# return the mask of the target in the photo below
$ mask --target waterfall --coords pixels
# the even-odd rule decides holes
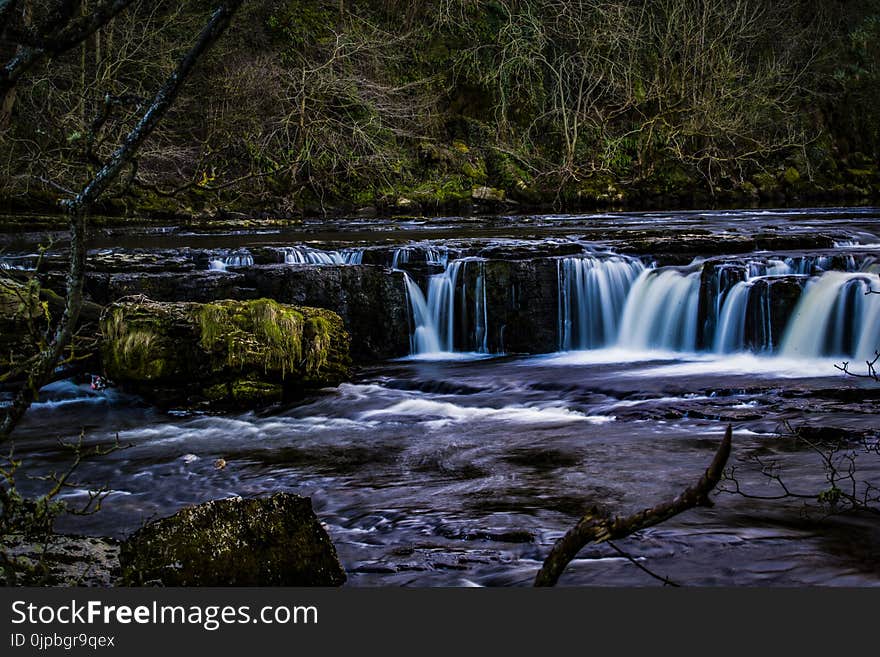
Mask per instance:
[[[335,265],[346,264],[341,254],[336,251],[326,251],[309,247],[297,246],[293,247],[286,247],[281,250],[284,255],[284,263],[291,264]]]
[[[344,264],[355,265],[361,265],[363,262],[364,249],[349,249],[341,252],[340,256]]]
[[[215,271],[226,271],[230,267],[246,267],[254,265],[254,258],[248,251],[241,251],[235,253],[216,258],[212,259],[209,263],[209,269]]]
[[[488,354],[488,308],[484,261],[477,259],[460,259],[450,262],[444,271],[429,277],[426,297],[408,274],[405,274],[407,293],[414,325],[411,341],[412,354],[426,354],[456,351],[456,326],[466,328],[472,311],[473,331],[470,335],[460,337],[458,342],[465,342],[465,349]],[[474,266],[478,268],[473,289],[472,308],[468,302],[468,288],[465,281],[460,281],[468,268]]]
[[[439,264],[445,267],[448,263],[448,252],[444,249],[432,246],[411,246],[399,247],[392,252],[391,268],[398,269],[402,265],[414,262],[423,262],[431,264]]]
[[[602,258],[587,256],[563,258],[557,261],[558,290],[559,348],[563,351],[598,348],[612,343],[617,339],[620,319],[628,294],[633,283],[644,269],[644,265],[638,260],[620,257]]]
[[[802,358],[816,358],[826,356],[853,357],[869,360],[880,346],[880,296],[865,293],[869,290],[880,290],[880,277],[874,274],[837,272],[832,271],[810,281],[791,318],[782,343],[781,352],[784,356]]]
[[[656,348],[674,351],[696,351],[700,282],[700,270],[686,273],[674,268],[665,268],[658,270],[644,270],[634,283],[628,296],[623,312],[618,343],[621,347],[640,349]]]
[[[291,247],[283,247],[279,249],[283,257],[283,261],[287,264],[335,265],[359,265],[363,263],[364,249],[347,249],[342,251],[318,249],[304,246],[293,246]]]
[[[488,319],[487,298],[485,276],[485,267],[483,261],[476,261],[478,265],[478,271],[475,288],[475,344],[479,353],[488,353]]]
[[[746,314],[751,286],[748,282],[743,281],[735,284],[727,294],[720,312],[714,343],[714,351],[720,353],[728,353],[741,350],[745,347],[745,330]]]
[[[437,327],[422,291],[416,283],[412,280],[408,274],[404,274],[407,296],[411,311],[414,326],[410,342],[410,349],[412,354],[425,354],[442,352],[437,331]]]
[[[789,256],[746,256],[735,260],[711,260],[700,266],[647,268],[639,259],[613,254],[587,253],[549,259],[556,270],[556,317],[544,310],[539,322],[555,322],[557,348],[562,351],[597,349],[612,346],[631,350],[698,351],[725,354],[748,351],[807,358],[834,356],[868,358],[880,347],[880,295],[865,295],[868,289],[880,290],[880,266],[873,259],[826,253]],[[507,278],[506,269],[489,269],[486,258],[473,256],[451,258],[447,250],[415,244],[395,249],[388,257],[394,267],[403,269],[412,322],[411,353],[490,352],[503,349],[504,331],[511,317],[528,310],[520,282],[510,281],[508,291],[491,288]],[[443,264],[443,272],[430,274]]]

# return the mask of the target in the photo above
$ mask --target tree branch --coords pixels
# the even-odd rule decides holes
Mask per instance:
[[[731,450],[732,436],[732,427],[728,426],[724,437],[710,465],[695,485],[688,488],[672,500],[659,504],[628,517],[611,517],[603,514],[595,507],[588,511],[575,526],[557,541],[536,577],[534,585],[538,587],[554,586],[568,565],[582,548],[591,543],[599,543],[619,539],[651,526],[655,525],[696,506],[712,506],[708,496],[720,480]]]
[[[243,0],[227,0],[217,9],[199,35],[194,45],[183,57],[176,68],[156,94],[142,117],[105,164],[78,195],[61,203],[70,218],[71,241],[70,264],[67,276],[65,307],[49,346],[40,353],[25,385],[20,389],[11,406],[7,408],[0,426],[0,441],[6,439],[23,416],[41,387],[48,381],[64,350],[70,342],[82,307],[86,254],[86,218],[92,206],[117,177],[158,124],[173,103],[185,81],[200,58],[225,30]]]
[[[45,58],[58,56],[78,45],[103,27],[135,1],[133,0],[107,0],[89,13],[46,35],[38,44],[24,45],[18,49],[15,56],[0,69],[0,101],[13,88],[21,76]],[[8,18],[7,13],[9,9],[4,5],[0,5],[0,24],[5,23]],[[6,0],[10,7],[16,4],[15,0]]]

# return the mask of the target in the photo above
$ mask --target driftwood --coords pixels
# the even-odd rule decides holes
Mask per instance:
[[[659,504],[628,517],[611,517],[602,513],[595,507],[591,509],[555,544],[536,577],[534,587],[554,586],[568,565],[583,547],[591,543],[599,543],[623,538],[645,528],[655,525],[696,506],[711,506],[709,494],[719,482],[731,451],[732,427],[728,426],[724,437],[710,465],[695,485],[688,488],[672,500]]]

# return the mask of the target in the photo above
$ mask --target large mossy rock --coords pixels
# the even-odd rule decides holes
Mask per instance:
[[[162,303],[136,297],[113,304],[106,309],[101,321],[103,363],[108,376],[125,387],[163,404],[190,405],[200,403],[235,407],[256,406],[297,397],[306,390],[337,385],[348,377],[350,364],[348,335],[339,316],[329,310],[283,305],[269,299],[242,301],[225,300],[212,303]]]
[[[167,586],[339,586],[345,582],[346,576],[329,536],[315,515],[309,498],[278,492],[269,498],[219,500],[183,509],[173,516],[150,523],[138,531],[122,544],[120,555],[123,583],[127,585],[161,584]]]
[[[2,276],[0,280],[0,376],[22,363],[37,351],[36,340],[37,334],[31,335],[32,331],[41,332],[45,327],[44,311],[37,293],[27,285]]]

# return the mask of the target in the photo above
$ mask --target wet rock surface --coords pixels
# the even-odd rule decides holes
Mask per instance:
[[[248,269],[244,274],[247,285],[257,290],[257,294],[285,303],[326,308],[342,317],[346,328],[352,336],[351,354],[359,362],[382,360],[406,355],[409,351],[409,338],[410,330],[408,305],[402,273],[392,271],[384,267],[364,265],[338,265],[323,266],[278,265]]]
[[[120,573],[119,560],[120,542],[108,538],[53,535],[49,543],[37,542],[27,539],[20,534],[4,535],[4,548],[10,557],[19,560],[23,560],[36,567],[41,562],[49,569],[41,585],[56,586],[108,587],[117,584]]]

